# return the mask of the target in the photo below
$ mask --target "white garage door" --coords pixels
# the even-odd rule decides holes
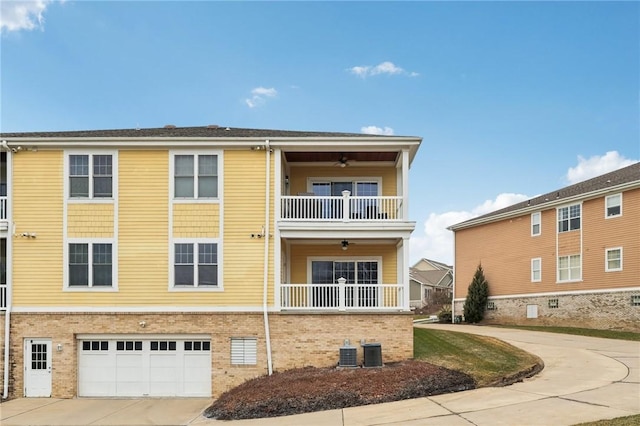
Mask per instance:
[[[94,337],[86,339],[80,339],[78,343],[79,351],[79,396],[102,397],[114,396],[137,397],[143,396],[158,397],[176,396],[207,397],[211,396],[211,354],[210,339],[179,339],[162,337],[157,339],[113,338]]]

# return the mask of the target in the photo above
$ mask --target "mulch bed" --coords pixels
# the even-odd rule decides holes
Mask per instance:
[[[271,376],[264,376],[252,379],[220,396],[204,413],[206,417],[227,420],[247,419],[290,415],[316,411],[336,409],[422,397],[476,388],[474,380],[468,375],[420,361],[404,361],[385,365],[381,368],[361,368],[345,369],[308,367],[275,373]]]

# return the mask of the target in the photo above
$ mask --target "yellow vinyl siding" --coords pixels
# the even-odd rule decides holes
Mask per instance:
[[[219,204],[203,203],[175,203],[173,206],[173,238],[218,238],[220,234],[219,230],[220,222],[220,211]]]
[[[555,208],[542,211],[542,234],[533,238],[530,234],[530,214],[456,231],[455,238],[456,298],[464,298],[477,266],[481,262],[489,284],[490,296],[502,295],[623,288],[637,286],[640,269],[640,233],[640,188],[623,193],[623,216],[615,218],[605,219],[604,210],[604,196],[583,203],[581,229],[558,234],[556,226],[557,217]],[[557,256],[581,254],[582,266],[582,281],[556,283]],[[605,249],[623,247],[623,272],[605,272]],[[531,258],[542,258],[542,282],[530,282]]]
[[[217,294],[216,301],[220,300],[227,305],[258,306],[262,304],[263,286],[264,238],[257,238],[265,224],[265,176],[266,170],[265,151],[254,151],[226,151],[224,155],[224,231],[223,239],[224,263],[224,293]],[[269,303],[273,304],[273,259],[274,241],[272,237],[269,242],[269,254],[268,295]],[[274,203],[270,201],[270,234],[274,234],[273,215]],[[270,197],[273,201],[274,190],[273,185],[274,162],[272,155]]]
[[[397,169],[393,167],[347,167],[343,168],[339,167],[308,167],[292,167],[290,171],[290,195],[297,195],[298,193],[309,192],[307,182],[310,177],[345,178],[348,180],[355,177],[364,178],[382,178],[381,193],[382,196],[392,196],[397,195],[396,176],[397,178]]]
[[[168,293],[168,266],[169,254],[168,249],[169,175],[169,154],[166,150],[146,151],[120,151],[118,156],[119,160],[119,231],[118,240],[119,292],[112,294],[96,294],[93,299],[95,304],[142,305],[169,304],[172,298]]]
[[[16,236],[9,236],[13,241],[13,306],[32,306],[61,304],[65,299],[62,293],[63,259],[62,253],[63,243],[63,151],[49,151],[41,150],[34,152],[25,150],[13,156],[13,181],[12,204]],[[36,238],[28,238],[19,236],[25,232],[36,233]],[[43,214],[43,206],[46,206],[46,214]]]
[[[114,204],[80,203],[78,204],[68,204],[67,209],[67,236],[70,238],[112,238],[114,235]]]
[[[326,257],[338,261],[342,259],[349,260],[364,258],[371,258],[371,260],[381,257],[382,261],[381,265],[382,271],[381,284],[397,284],[397,247],[393,244],[381,244],[377,245],[361,244],[351,244],[346,252],[342,250],[340,244],[296,244],[291,246],[291,261],[290,265],[291,273],[291,284],[303,284],[308,283],[308,258],[313,257]]]

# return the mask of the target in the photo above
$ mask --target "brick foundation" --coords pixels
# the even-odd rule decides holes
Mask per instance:
[[[626,292],[594,293],[571,295],[556,295],[514,298],[488,298],[495,306],[495,310],[486,310],[484,323],[525,325],[547,325],[640,332],[640,306],[631,306],[631,297],[640,295],[640,291],[630,291]],[[538,318],[527,318],[527,305],[538,305]],[[464,301],[455,301],[455,315],[462,315]],[[549,307],[555,303],[553,299],[557,300],[557,308]]]
[[[212,365],[212,389],[214,397],[247,380],[267,373],[267,362],[263,315],[259,313],[131,313],[97,314],[79,313],[11,313],[11,331],[9,395],[13,397],[23,397],[24,375],[24,338],[50,338],[52,342],[52,397],[69,398],[77,396],[78,350],[76,336],[80,334],[134,334],[139,335],[206,334],[211,336]],[[383,362],[389,362],[412,358],[413,354],[412,316],[406,313],[354,314],[299,314],[275,313],[269,315],[273,367],[274,371],[282,371],[293,368],[308,366],[324,367],[337,365],[340,348],[347,338],[358,350],[358,357],[361,364],[363,355],[360,341],[381,343]],[[256,337],[258,347],[257,366],[235,366],[230,363],[230,337]],[[147,325],[141,329],[139,322],[144,321]],[[59,344],[63,346],[61,351],[55,350]],[[4,326],[4,314],[0,317]],[[0,374],[0,388],[3,379]]]

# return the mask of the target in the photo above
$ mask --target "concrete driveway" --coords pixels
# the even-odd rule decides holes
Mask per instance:
[[[495,337],[535,354],[544,360],[545,369],[535,377],[507,387],[482,389],[396,402],[267,419],[226,422],[205,419],[200,413],[212,402],[207,399],[18,399],[0,404],[0,422],[3,426],[20,425],[209,425],[216,424],[278,426],[299,425],[444,425],[571,425],[582,422],[640,414],[640,342],[634,342],[477,326],[432,324],[418,326],[466,332]]]

